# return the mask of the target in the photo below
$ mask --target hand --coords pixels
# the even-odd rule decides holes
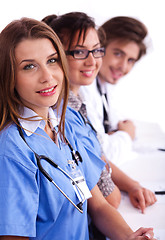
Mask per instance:
[[[126,120],[124,121],[119,121],[118,126],[118,130],[127,132],[133,141],[135,137],[135,127],[132,121],[130,120]]]
[[[151,191],[143,187],[142,188],[138,182],[137,185],[133,187],[133,188],[129,190],[128,195],[129,193],[130,200],[134,207],[141,209],[141,212],[144,213],[146,207],[151,205],[155,203],[157,200],[155,194]]]
[[[150,240],[148,239],[152,240],[156,240],[154,237],[153,228],[139,228],[138,230],[130,235],[129,238],[126,239],[131,240],[148,240],[146,239]]]

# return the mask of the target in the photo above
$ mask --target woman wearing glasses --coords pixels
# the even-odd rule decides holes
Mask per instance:
[[[104,50],[101,46],[98,37],[97,32],[95,28],[95,24],[92,19],[83,13],[75,12],[71,13],[65,14],[58,17],[54,15],[47,16],[43,19],[47,24],[51,26],[60,38],[64,46],[67,56],[69,68],[70,91],[69,98],[69,105],[72,107],[67,109],[66,115],[66,119],[71,122],[75,130],[77,135],[83,142],[85,147],[87,151],[90,149],[97,155],[101,156],[102,152],[94,131],[91,125],[85,115],[85,109],[80,96],[79,95],[79,89],[81,85],[86,85],[91,84],[98,72],[101,65],[102,59],[104,55]],[[99,186],[103,194],[110,203],[116,207],[118,206],[119,202],[118,196],[116,198],[115,190],[113,191],[105,180],[105,174],[100,180]],[[135,199],[135,195],[138,196],[139,192],[142,192],[142,187],[136,182],[129,178],[119,170],[120,169],[115,168],[116,174],[120,173],[122,177],[122,181],[125,180],[125,187],[136,187],[136,193],[132,194],[130,189],[130,195],[132,199]],[[93,218],[97,226],[97,221],[95,217],[98,213],[97,212],[97,205],[93,215]],[[105,224],[102,219],[102,224],[107,226],[107,221]],[[147,193],[152,195],[149,190]],[[112,233],[111,237],[113,240],[113,233]],[[109,181],[107,177],[106,175],[106,180]],[[109,173],[108,175],[109,179],[110,179]],[[108,228],[111,228],[110,224]],[[92,157],[90,154],[90,158]]]

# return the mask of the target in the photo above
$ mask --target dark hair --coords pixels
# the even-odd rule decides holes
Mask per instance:
[[[93,18],[90,17],[86,14],[82,12],[69,12],[71,13],[64,14],[60,16],[52,15],[50,15],[46,17],[41,21],[43,21],[49,25],[56,33],[59,37],[61,41],[65,46],[67,42],[68,47],[68,51],[70,48],[76,33],[79,31],[79,34],[77,43],[78,43],[81,36],[83,33],[83,39],[85,40],[87,30],[90,28],[92,28],[96,29],[96,26]]]
[[[69,89],[67,73],[67,62],[63,47],[59,39],[53,30],[46,24],[42,22],[33,19],[25,18],[21,18],[23,19],[13,21],[5,27],[0,34],[0,57],[1,61],[0,68],[0,131],[9,123],[14,122],[17,124],[17,120],[20,116],[19,109],[23,104],[15,88],[16,76],[16,70],[15,49],[18,44],[25,39],[39,39],[45,38],[49,39],[52,43],[58,54],[59,58],[59,63],[64,73],[63,85],[61,93],[59,97],[58,101],[54,107],[59,108],[62,98],[63,100],[63,104],[60,124],[59,125],[59,129],[60,133],[64,136],[64,132],[65,112],[67,104],[68,94]]]
[[[100,32],[104,31],[105,32],[106,40],[104,37],[103,40],[100,36],[100,40],[102,44],[102,45],[106,47],[109,43],[115,40],[128,41],[134,41],[138,45],[140,49],[138,59],[136,60],[139,60],[142,56],[146,54],[146,50],[147,48],[144,42],[144,40],[148,32],[146,26],[141,22],[136,19],[129,17],[121,16],[116,17],[112,18],[104,23],[98,30]]]

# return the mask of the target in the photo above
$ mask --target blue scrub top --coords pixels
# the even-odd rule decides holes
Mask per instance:
[[[83,205],[84,214],[82,214],[62,195],[56,187],[45,178],[38,168],[34,154],[20,136],[15,124],[12,124],[0,133],[0,144],[1,148],[0,153],[0,235],[22,236],[26,236],[30,239],[41,239],[46,240],[54,239],[72,240],[70,239],[88,240],[87,201]],[[70,171],[67,160],[72,159],[69,147],[62,142],[59,149],[51,139],[47,139],[48,135],[42,129],[38,127],[35,133],[29,136],[25,135],[25,139],[34,151],[40,155],[45,155],[53,160],[63,169],[67,172]],[[74,150],[78,150],[84,161],[77,166],[85,177],[89,189],[91,190],[97,183],[101,172],[104,166],[103,162],[98,160],[96,164],[89,159],[88,155],[80,141],[75,135],[74,130],[70,124],[66,121],[66,135]],[[70,179],[49,164],[43,161],[42,164],[46,170],[62,190],[77,204],[79,201],[71,184]]]
[[[91,127],[88,123],[86,123],[79,112],[68,106],[67,108],[66,115],[66,121],[68,121],[74,128],[75,133],[78,138],[82,142],[88,153],[89,157],[93,159],[93,155],[94,155],[100,158],[102,154],[102,152],[100,144],[97,138],[96,133]]]

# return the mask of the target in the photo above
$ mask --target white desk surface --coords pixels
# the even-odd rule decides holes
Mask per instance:
[[[161,148],[165,148],[165,133],[163,133],[157,124],[146,123],[142,123],[138,122],[137,125],[137,137],[134,144],[134,148],[137,154],[135,158],[124,163],[119,167],[127,174],[134,179],[138,180],[142,185],[148,188],[153,191],[158,190],[165,190],[165,151],[160,151],[156,149]],[[122,193],[122,200],[118,210],[133,230],[136,230],[140,227],[153,227],[154,229],[156,239],[165,240],[165,195],[157,195],[157,201],[154,205],[147,207],[144,215],[137,209],[132,206],[126,193]]]

